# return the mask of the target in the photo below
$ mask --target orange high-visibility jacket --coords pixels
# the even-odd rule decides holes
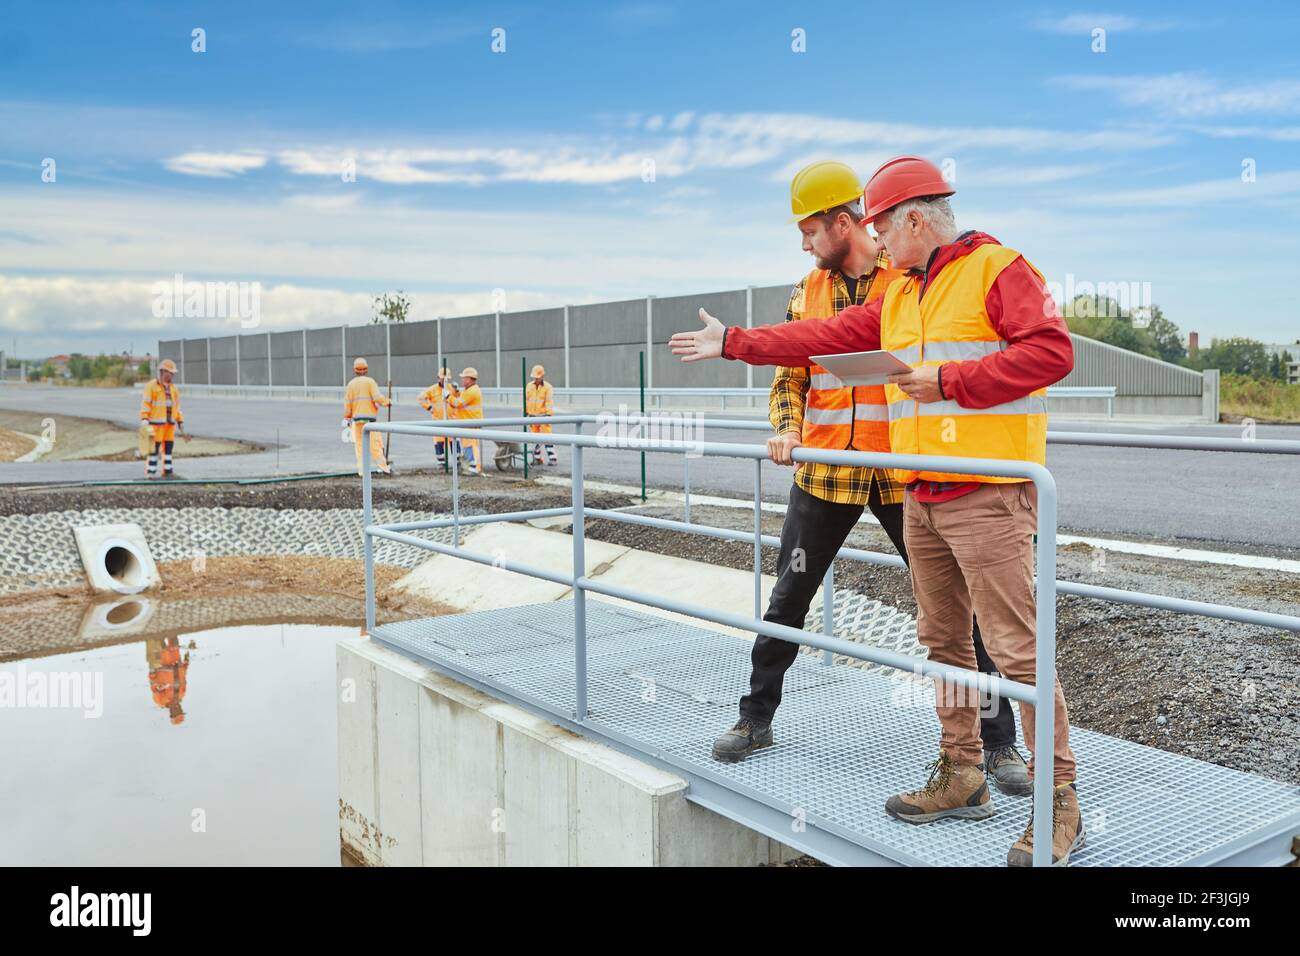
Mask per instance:
[[[349,382],[346,390],[344,418],[355,421],[377,421],[378,408],[390,404],[389,400],[381,394],[375,381],[367,376],[357,376]]]
[[[889,452],[890,448],[886,399],[883,386],[845,386],[838,377],[815,363],[810,366],[810,383],[806,395],[801,440],[806,447]],[[833,275],[829,270],[815,269],[807,277],[804,284],[804,302],[799,314],[800,319],[825,319],[836,315],[833,303]],[[872,301],[881,297],[892,282],[905,274],[900,270],[882,267],[876,270],[864,301]]]
[[[152,425],[162,425],[183,423],[183,416],[180,406],[179,389],[174,381],[167,387],[156,379],[151,381],[145,387],[140,412],[140,419]]]
[[[881,307],[881,346],[914,367],[981,359],[1007,347],[992,324],[986,310],[986,297],[1000,273],[1020,257],[1020,253],[992,242],[948,263],[931,281],[922,299],[919,295],[921,278],[911,276],[890,286]],[[919,404],[895,385],[886,385],[892,450],[897,453],[1031,461],[1045,465],[1047,420],[1045,387],[1023,397],[987,408],[965,408],[950,400]],[[933,472],[897,471],[896,476],[904,483],[920,479],[939,482],[1016,482],[1024,479]],[[1031,265],[1040,282],[1043,276]]]
[[[419,399],[421,406],[429,410],[434,419],[450,418],[454,417],[450,411],[444,408],[443,387],[435,382],[421,394]]]
[[[526,411],[529,416],[550,416],[553,412],[553,386],[548,382],[544,381],[539,385],[530,380],[526,387]]]
[[[478,384],[474,384],[448,396],[447,403],[456,412],[454,417],[462,419],[483,419],[482,394]]]

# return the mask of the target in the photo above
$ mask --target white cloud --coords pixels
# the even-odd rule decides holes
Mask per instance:
[[[1190,22],[1163,18],[1159,19],[1141,18],[1123,14],[1103,13],[1072,13],[1057,17],[1045,17],[1037,19],[1034,24],[1037,29],[1049,32],[1073,34],[1090,34],[1092,30],[1099,28],[1112,32],[1161,32],[1190,26]]]
[[[1052,83],[1075,91],[1099,91],[1110,94],[1126,106],[1151,107],[1166,115],[1182,118],[1198,118],[1246,113],[1277,114],[1300,114],[1300,80],[1273,80],[1230,86],[1201,74],[1179,72],[1155,75],[1097,76],[1071,75],[1054,78]]]
[[[1219,203],[1249,203],[1279,199],[1300,193],[1300,170],[1285,170],[1276,172],[1260,172],[1254,182],[1243,182],[1240,175],[1172,186],[1129,190],[1092,190],[1076,195],[1072,201],[1080,205],[1134,208],[1161,207],[1196,209],[1206,204]]]
[[[268,162],[264,155],[248,152],[234,153],[188,152],[165,160],[164,165],[171,171],[183,174],[207,177],[228,178],[236,174],[263,167]]]

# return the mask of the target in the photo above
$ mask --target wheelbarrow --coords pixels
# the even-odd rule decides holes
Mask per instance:
[[[507,472],[523,468],[525,455],[524,444],[516,442],[495,442],[494,462],[499,471]]]

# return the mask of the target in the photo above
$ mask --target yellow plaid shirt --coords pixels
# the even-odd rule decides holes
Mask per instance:
[[[795,484],[809,494],[830,502],[865,505],[869,500],[873,484],[878,485],[880,502],[887,504],[902,503],[904,490],[888,470],[803,462],[795,473]],[[778,435],[793,432],[801,434],[807,393],[811,378],[808,367],[777,367],[771,390],[769,404],[769,420]],[[850,297],[847,284],[841,274],[833,273],[833,304],[836,314],[849,306],[864,304],[875,270],[858,279],[854,295]],[[805,279],[801,279],[793,290],[785,321],[798,321],[803,315]],[[876,268],[890,265],[883,249],[877,256]]]

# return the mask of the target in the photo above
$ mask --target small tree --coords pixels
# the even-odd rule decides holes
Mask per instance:
[[[373,299],[374,316],[371,324],[401,323],[405,322],[409,313],[410,303],[399,288],[395,294],[385,293]]]

